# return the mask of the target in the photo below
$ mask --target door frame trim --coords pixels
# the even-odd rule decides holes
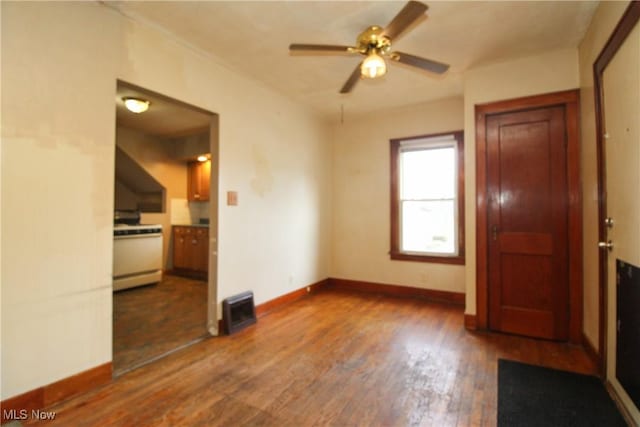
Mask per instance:
[[[603,138],[604,122],[604,100],[603,73],[626,39],[640,20],[640,2],[631,1],[597,58],[593,65],[595,108],[596,142],[597,164],[598,223],[598,241],[606,241],[607,232],[604,222],[606,215],[605,143]],[[608,254],[604,251],[599,251],[599,310],[599,320],[598,324],[599,330],[598,354],[600,358],[600,368],[602,375],[606,376],[607,356],[607,320],[608,316],[607,279],[607,262]]]
[[[579,89],[564,91],[475,105],[476,131],[476,308],[478,329],[488,329],[489,300],[488,277],[488,241],[487,160],[486,120],[489,115],[511,112],[524,111],[543,107],[564,106],[567,144],[568,224],[568,246],[569,266],[568,270],[569,284],[569,342],[578,344],[582,341],[583,292],[582,269],[582,211],[580,165],[579,123]]]

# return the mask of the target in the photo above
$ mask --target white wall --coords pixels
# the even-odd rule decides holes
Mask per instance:
[[[2,3],[2,267],[2,400],[111,361],[112,290],[111,281],[116,79],[120,79],[220,114],[220,214],[218,299],[252,288],[258,304],[328,276],[330,169],[329,129],[315,115],[262,85],[229,71],[211,59],[155,30],[140,25],[97,3]],[[223,205],[226,190],[238,190],[240,203],[236,208]]]
[[[490,102],[578,88],[579,84],[577,53],[576,49],[555,51],[493,64],[473,69],[466,72],[464,77],[465,83],[464,95],[465,149],[466,242],[465,246],[466,252],[466,314],[476,314],[476,197],[475,114],[474,105]]]
[[[439,101],[355,117],[346,117],[343,124],[334,125],[333,158],[333,188],[331,277],[464,293],[464,266],[443,264],[391,260],[388,254],[390,247],[390,172],[389,149],[390,139],[461,130],[464,124],[463,98],[451,98]]]

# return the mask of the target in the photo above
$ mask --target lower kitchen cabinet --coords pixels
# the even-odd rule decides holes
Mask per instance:
[[[208,273],[208,262],[209,232],[208,228],[204,227],[178,226],[173,226],[173,268],[175,273],[193,277],[206,278]]]

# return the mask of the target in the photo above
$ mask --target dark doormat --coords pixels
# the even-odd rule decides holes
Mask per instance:
[[[552,427],[589,426],[626,427],[627,425],[599,378],[592,376],[579,374],[536,366],[500,359],[498,365],[498,427]]]

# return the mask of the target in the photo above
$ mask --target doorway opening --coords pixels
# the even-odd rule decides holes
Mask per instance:
[[[218,188],[218,118],[216,114],[131,84],[118,80],[116,95],[116,123],[114,196],[113,321],[113,373],[117,376],[218,333],[216,306],[217,294],[217,266]],[[134,99],[149,107],[146,111],[137,113],[127,109],[125,101]]]

